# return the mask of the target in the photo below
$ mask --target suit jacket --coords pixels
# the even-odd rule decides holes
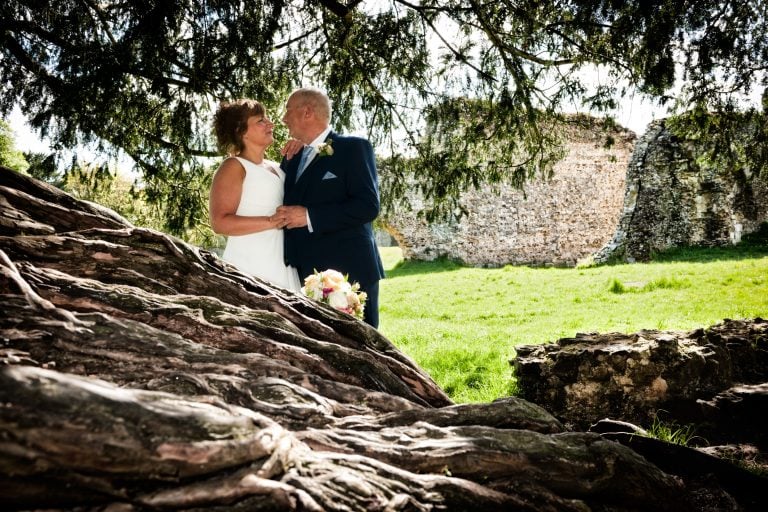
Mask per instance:
[[[384,270],[376,245],[372,225],[380,210],[378,181],[374,153],[370,142],[364,138],[342,135],[331,132],[329,137],[333,151],[332,155],[316,155],[296,182],[300,154],[289,160],[283,160],[281,166],[286,173],[284,204],[305,206],[308,210],[313,232],[306,227],[285,230],[285,261],[299,270],[301,280],[314,271],[333,269],[349,275],[350,281],[371,284],[384,277]]]

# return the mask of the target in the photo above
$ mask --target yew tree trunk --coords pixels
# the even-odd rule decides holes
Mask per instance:
[[[133,226],[112,212],[75,199],[50,186],[6,169],[0,169],[0,506],[4,510],[44,509],[125,511],[134,510],[541,510],[564,511],[607,510],[693,510],[686,486],[627,447],[592,433],[564,432],[561,424],[540,407],[513,397],[487,404],[455,405],[424,371],[377,331],[343,313],[240,273],[213,254],[161,233]]]

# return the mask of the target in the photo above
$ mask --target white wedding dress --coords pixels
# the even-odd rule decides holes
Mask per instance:
[[[242,271],[289,290],[300,291],[301,285],[296,269],[285,265],[284,258],[283,231],[278,229],[269,229],[258,233],[236,236],[229,236],[222,258],[235,266]],[[245,170],[245,175],[240,202],[236,214],[242,216],[271,216],[283,201],[285,175],[277,163],[267,160],[259,165],[243,158],[236,157]],[[270,168],[279,174],[273,173]]]

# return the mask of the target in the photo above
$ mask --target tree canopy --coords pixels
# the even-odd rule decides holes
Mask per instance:
[[[334,103],[334,127],[366,132],[387,161],[382,177],[385,206],[401,198],[412,176],[436,212],[449,211],[460,190],[483,183],[504,180],[519,185],[536,173],[548,173],[556,156],[557,135],[547,128],[569,106],[611,115],[621,97],[636,91],[676,110],[701,112],[746,110],[762,115],[759,109],[740,100],[765,88],[768,81],[768,8],[763,0],[741,2],[644,0],[640,1],[588,0],[545,2],[530,0],[394,0],[386,1],[191,0],[7,1],[0,6],[0,113],[6,116],[17,103],[35,127],[62,149],[89,142],[105,153],[121,150],[135,162],[149,199],[165,206],[170,231],[178,233],[204,216],[209,157],[216,155],[209,125],[218,101],[249,96],[265,103],[276,118],[289,91],[297,85],[317,85],[327,90]],[[754,137],[765,142],[765,123],[757,122]],[[599,68],[601,81],[595,81],[593,70]],[[694,130],[702,124],[680,124]]]

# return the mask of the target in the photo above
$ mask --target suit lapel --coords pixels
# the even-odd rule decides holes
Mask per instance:
[[[284,161],[282,167],[285,173],[285,178],[284,187],[286,196],[295,188],[296,176],[298,169],[299,158],[294,157],[294,158]]]
[[[319,156],[319,151],[318,153],[316,150],[314,155],[307,165],[305,169],[305,172],[318,160]]]
[[[319,153],[315,152],[314,156],[312,158],[306,165],[303,172],[301,174],[296,182],[298,183],[302,181],[307,175],[309,173],[312,166],[318,158],[319,154]],[[298,173],[298,167],[297,165],[296,172],[294,174]]]
[[[305,177],[311,172],[311,169],[319,159],[321,155],[320,155],[319,151],[315,151],[314,155],[305,168],[298,180],[295,180],[297,184],[305,181]],[[328,135],[326,139],[331,141],[331,147],[335,139],[336,135],[332,130]],[[294,177],[298,171],[298,165],[296,165],[293,173]],[[329,158],[330,156],[324,156],[324,158]]]

